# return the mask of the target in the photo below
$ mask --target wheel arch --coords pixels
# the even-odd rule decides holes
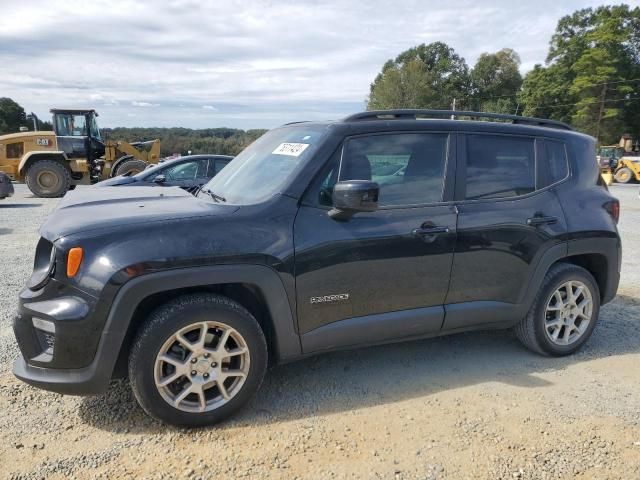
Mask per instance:
[[[22,158],[19,165],[18,170],[20,176],[24,177],[27,171],[32,164],[39,160],[50,160],[59,162],[72,173],[67,163],[68,159],[64,151],[33,151],[25,154]]]
[[[586,269],[595,279],[600,291],[600,298],[602,305],[614,299],[618,287],[621,252],[620,239],[614,234],[597,238],[589,238],[577,239],[549,248],[541,258],[527,286],[521,294],[521,299],[518,303],[522,304],[526,313],[532,303],[550,268],[557,263],[570,263]]]
[[[300,339],[295,327],[294,317],[291,310],[285,288],[278,274],[270,267],[255,265],[227,265],[223,266],[199,267],[161,272],[145,275],[132,280],[121,287],[111,310],[104,329],[110,336],[112,358],[107,359],[110,376],[121,376],[125,372],[130,345],[144,320],[153,309],[166,302],[181,295],[196,293],[217,293],[228,297],[244,306],[259,322],[265,333],[270,355],[277,361],[285,361],[301,354]],[[100,346],[96,359],[100,354]]]

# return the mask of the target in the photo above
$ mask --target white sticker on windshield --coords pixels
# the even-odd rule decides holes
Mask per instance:
[[[309,145],[304,143],[282,143],[271,153],[273,154],[293,156],[296,157],[300,156]]]

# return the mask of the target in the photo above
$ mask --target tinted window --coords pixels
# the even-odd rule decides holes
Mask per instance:
[[[442,198],[444,170],[447,156],[447,134],[386,134],[350,139],[345,145],[342,160],[339,170],[339,180],[372,180],[380,185],[379,206],[385,206],[421,204],[439,202]],[[333,171],[326,176],[322,186],[321,203],[330,203],[330,193],[338,175]]]
[[[533,139],[502,136],[480,135],[469,135],[467,140],[466,191],[466,199],[502,198],[527,194],[535,190],[535,151]]]
[[[562,180],[568,175],[568,166],[566,152],[564,144],[561,142],[545,140],[545,147],[548,166],[547,180],[549,185]]]
[[[174,180],[192,180],[198,177],[205,176],[206,173],[208,160],[206,159],[200,159],[195,161],[183,163],[168,168],[160,173],[166,176],[167,179]]]
[[[214,175],[220,172],[229,162],[229,160],[224,160],[219,159],[215,160],[215,168]]]

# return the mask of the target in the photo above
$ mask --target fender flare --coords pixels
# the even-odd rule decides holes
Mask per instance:
[[[87,369],[94,372],[92,391],[105,391],[113,373],[122,346],[134,313],[139,304],[150,295],[183,288],[232,283],[246,283],[256,286],[261,292],[266,301],[272,321],[275,356],[279,361],[284,362],[301,355],[302,351],[300,340],[285,288],[278,273],[271,268],[263,265],[244,265],[233,264],[175,269],[142,275],[127,282],[120,288],[114,299],[103,329],[101,338],[94,359]]]
[[[610,235],[597,238],[585,238],[573,239],[554,246],[545,251],[537,264],[530,281],[521,292],[517,303],[523,307],[522,311],[525,315],[535,298],[547,272],[554,263],[565,259],[571,262],[571,257],[578,255],[600,255],[606,258],[607,266],[605,288],[601,292],[603,305],[614,298],[618,287],[621,252],[620,241],[616,235]]]
[[[34,156],[38,156],[58,158],[64,160],[68,159],[64,151],[32,151],[25,154],[22,158],[20,162],[18,167],[18,171],[20,175],[24,175],[25,171],[24,171],[27,164]]]

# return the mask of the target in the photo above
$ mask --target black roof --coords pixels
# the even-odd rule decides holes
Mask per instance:
[[[52,108],[51,110],[50,108],[50,113],[57,114],[55,113],[70,114],[79,114],[92,113],[98,116],[98,114],[95,109],[64,109]]]

